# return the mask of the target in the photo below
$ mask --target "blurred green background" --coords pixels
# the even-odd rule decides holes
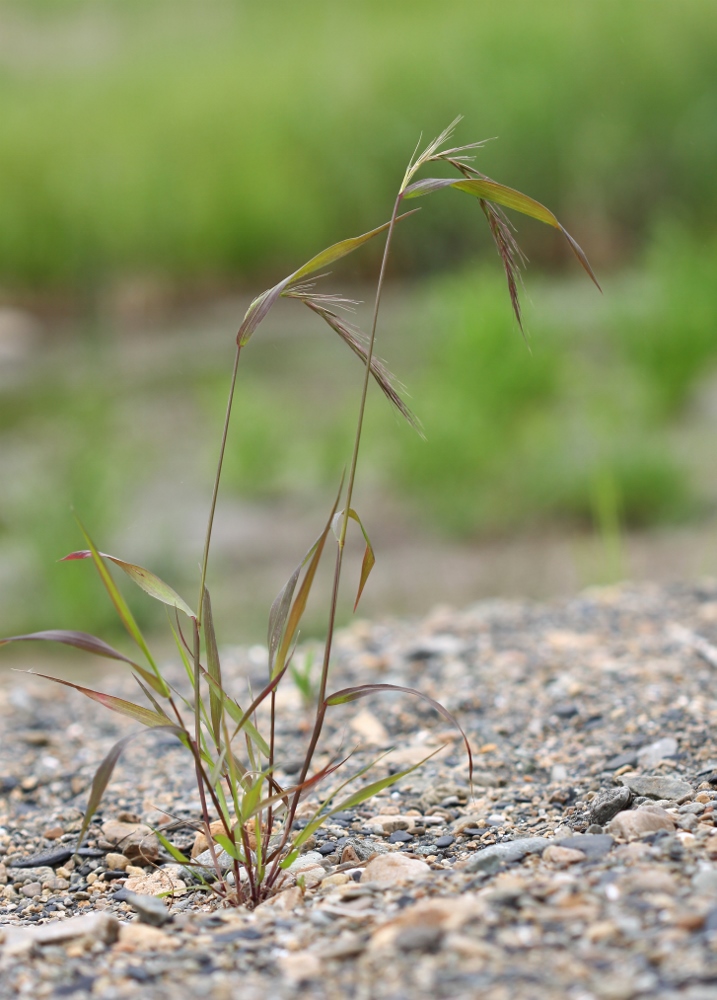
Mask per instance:
[[[323,0],[253,4],[236,0],[4,0],[0,13],[0,633],[47,627],[112,628],[112,614],[86,565],[57,566],[54,560],[81,543],[69,509],[74,505],[101,545],[193,587],[236,327],[249,298],[328,244],[386,220],[407,159],[421,133],[430,139],[460,112],[459,141],[498,137],[477,154],[482,171],[549,204],[586,250],[605,289],[602,297],[589,285],[558,234],[527,219],[515,219],[531,265],[526,278],[526,341],[512,319],[501,270],[478,206],[451,192],[436,194],[398,232],[379,350],[408,385],[428,441],[399,425],[380,398],[373,399],[362,460],[362,501],[388,554],[426,557],[379,579],[367,612],[420,610],[445,596],[464,601],[521,587],[535,595],[632,573],[630,543],[677,530],[698,555],[688,570],[715,572],[713,439],[717,410],[717,8],[712,0],[609,0],[403,2],[342,5]],[[260,637],[267,603],[313,537],[349,452],[360,372],[353,358],[294,308],[280,308],[245,353],[218,527],[215,570],[221,616],[230,639]],[[374,245],[336,268],[329,286],[369,299],[380,248]],[[572,539],[573,570],[550,573],[548,549],[530,547],[545,538]],[[502,570],[517,539],[525,555],[513,583]],[[466,571],[460,558],[494,567],[481,577]],[[160,621],[141,601],[136,606],[148,625]],[[679,559],[668,562],[649,572],[679,572]]]

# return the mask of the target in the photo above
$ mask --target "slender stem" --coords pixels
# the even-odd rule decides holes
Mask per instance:
[[[241,346],[237,345],[233,367],[220,448],[219,457],[215,477],[206,532],[201,571],[201,577],[199,593],[197,604],[197,624],[201,625],[205,585],[213,524],[223,463],[234,396],[241,350]]]
[[[394,227],[402,198],[404,183],[396,198],[387,234],[377,286],[371,329],[365,364],[365,370],[356,431],[347,487],[346,501],[337,551],[326,640],[324,652],[315,723],[310,742],[297,784],[301,786],[306,779],[323,727],[326,711],[325,702],[341,575],[344,549],[355,480],[367,398],[381,298]],[[285,825],[283,848],[290,833],[300,798],[300,789],[293,796]],[[276,877],[279,854],[269,877],[271,881]]]
[[[346,503],[339,542],[339,551],[343,550],[349,519],[349,515],[355,480],[368,390],[371,374],[371,363],[373,358],[378,318],[384,281],[394,228],[402,197],[400,191],[395,202],[386,239],[378,281],[374,306],[369,344],[367,351],[365,370],[354,446],[347,487]]]
[[[195,728],[194,737],[195,755],[195,767],[203,820],[205,827],[205,835],[209,846],[210,854],[218,876],[221,877],[221,872],[215,855],[213,841],[210,830],[210,822],[203,782],[200,758],[200,750],[201,724],[199,704],[200,694],[200,644],[199,625],[197,619],[193,619],[193,648],[194,670]]]

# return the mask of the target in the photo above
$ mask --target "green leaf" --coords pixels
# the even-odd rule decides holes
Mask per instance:
[[[196,617],[191,609],[181,597],[168,585],[150,571],[140,566],[106,553],[97,553],[104,559],[108,559],[119,567],[143,590],[152,597],[165,604],[176,608],[184,612],[190,618]],[[93,558],[92,550],[80,550],[70,553],[60,561],[66,561]]]
[[[221,723],[224,694],[222,684],[220,663],[212,613],[209,591],[205,586],[203,600],[204,616],[203,625],[206,649],[208,674],[214,683],[210,688],[210,709],[212,734],[217,748],[221,743]]]
[[[346,757],[342,760],[331,763],[301,783],[286,789],[281,789],[271,777],[268,768],[263,775],[269,775],[269,779],[273,786],[279,788],[276,794],[267,797],[256,804],[251,813],[242,819],[246,825],[255,815],[279,801],[283,801],[288,809],[288,798],[298,792],[304,792],[318,784],[344,764],[350,758]]]
[[[257,776],[250,787],[245,791],[242,797],[240,822],[245,825],[255,813],[257,804],[260,800],[264,779],[274,768],[270,768],[265,772]]]
[[[224,694],[223,702],[224,708],[233,721],[237,723],[243,720],[241,728],[245,729],[251,739],[265,757],[268,757],[270,752],[268,744],[256,728],[251,719],[245,718],[241,708],[235,700],[231,699],[228,695]],[[207,673],[206,678],[211,691],[216,689],[218,694],[219,690],[215,682]],[[236,736],[238,730],[233,734]]]
[[[156,676],[149,671],[139,665],[134,664],[134,668],[154,691],[164,697],[169,697],[169,691],[165,682],[161,682]]]
[[[171,721],[167,715],[156,712],[121,698],[96,691],[66,680],[28,670],[31,674],[74,689],[91,699],[116,712],[126,716],[148,727],[153,728],[164,726]]]
[[[274,304],[289,285],[304,278],[354,251],[376,236],[388,230],[391,225],[391,221],[358,237],[347,239],[333,245],[312,258],[300,268],[253,300],[245,315],[237,335],[237,344],[243,347]],[[409,212],[397,217],[398,223],[414,213]]]
[[[218,758],[211,771],[208,783],[211,789],[215,787],[221,776],[225,764],[227,752],[227,747],[225,746],[221,751]]]
[[[358,590],[353,610],[355,612],[359,602],[368,577],[376,562],[375,555],[368,535],[357,512],[352,508],[348,512],[348,517],[354,520],[358,523],[365,541],[366,546],[362,563],[360,579]],[[336,514],[333,521],[333,528],[335,536],[340,540],[342,529],[340,526],[346,512],[342,511]]]
[[[536,200],[516,190],[487,178],[466,178],[455,180],[448,178],[429,178],[415,182],[407,187],[402,194],[404,198],[420,197],[450,187],[488,201],[520,212],[561,231],[580,263],[597,287],[600,288],[586,255],[579,245],[558,220],[552,211]]]
[[[185,865],[191,864],[191,860],[188,858],[158,830],[154,831],[161,844],[174,859],[179,863]]]
[[[134,678],[145,696],[158,714],[165,714],[161,706],[150,690],[149,686],[144,683],[135,673]]]
[[[244,858],[238,846],[225,834],[216,834],[213,838],[216,843],[221,847],[235,860],[244,863]]]
[[[144,654],[158,680],[162,685],[166,685],[149,650],[145,640],[126,602],[119,591],[92,540],[82,524],[78,519],[79,526],[89,547],[91,556],[111,600],[124,626],[137,645]]]
[[[302,569],[315,549],[316,542],[296,568],[289,579],[275,599],[270,609],[267,640],[269,677],[271,676],[275,657],[291,606],[293,595]]]

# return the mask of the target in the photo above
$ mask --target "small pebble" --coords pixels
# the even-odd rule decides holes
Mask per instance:
[[[407,843],[413,840],[413,835],[405,830],[396,830],[388,837],[389,843],[393,844],[398,843]]]

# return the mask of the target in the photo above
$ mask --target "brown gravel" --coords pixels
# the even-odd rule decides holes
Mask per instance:
[[[305,858],[305,888],[288,889],[254,912],[222,909],[161,856],[149,866],[140,850],[125,864],[119,824],[160,828],[184,851],[191,851],[199,806],[183,748],[165,734],[144,736],[130,745],[93,825],[81,867],[59,857],[75,844],[93,770],[116,739],[137,728],[80,696],[23,674],[0,679],[0,939],[0,996],[173,998],[204,996],[216,1000],[311,997],[395,1000],[442,998],[625,1000],[640,996],[708,1000],[717,991],[717,835],[712,814],[717,798],[717,752],[711,732],[717,713],[717,581],[692,585],[613,587],[548,605],[486,601],[460,612],[440,608],[421,621],[357,622],[338,641],[335,686],[372,681],[413,685],[444,703],[465,726],[477,758],[473,798],[460,738],[424,703],[393,695],[334,710],[324,755],[363,740],[351,767],[375,756],[385,742],[397,748],[379,768],[403,767],[445,744],[439,755],[374,801],[328,823]],[[279,736],[285,778],[296,772],[310,721],[293,686],[282,696]],[[130,903],[113,897],[125,883],[139,893],[176,887],[169,921],[158,927],[138,920]],[[239,700],[262,676],[262,650],[225,650],[223,670]],[[57,926],[79,915],[103,913],[102,930],[58,940]],[[114,693],[130,694],[133,682],[118,670],[97,682]],[[16,865],[44,851],[55,855],[27,869]]]

